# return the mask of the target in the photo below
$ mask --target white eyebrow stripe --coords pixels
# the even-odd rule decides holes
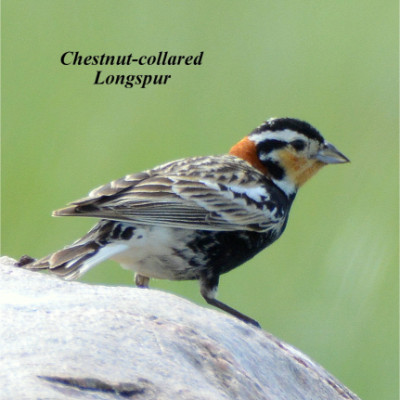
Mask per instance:
[[[267,131],[260,133],[249,134],[249,139],[253,141],[253,142],[257,144],[264,141],[268,139],[291,142],[290,141],[300,138],[298,137],[300,136],[306,138],[304,135],[298,132],[288,129],[284,129],[286,130],[278,131]]]

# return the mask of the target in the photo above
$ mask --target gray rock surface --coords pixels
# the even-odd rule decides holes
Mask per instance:
[[[130,287],[114,287],[67,282],[46,274],[24,270],[15,266],[15,260],[2,256],[0,263],[0,399],[24,399],[188,399],[193,400],[246,399],[291,400],[298,399],[329,400],[359,399],[320,366],[298,351],[262,330],[246,324],[220,312],[204,308],[171,294],[153,290]]]

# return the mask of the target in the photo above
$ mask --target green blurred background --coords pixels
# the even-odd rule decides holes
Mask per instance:
[[[327,167],[300,191],[292,210],[287,230],[279,241],[250,262],[222,277],[218,298],[260,321],[264,328],[314,358],[363,399],[395,400],[398,392],[398,250],[398,147],[397,2],[364,1],[209,1],[37,1],[2,0],[2,254],[17,258],[25,253],[37,258],[66,245],[84,233],[95,221],[84,219],[52,219],[49,212],[85,195],[91,189],[110,180],[180,157],[223,153],[265,119],[274,116],[290,116],[308,120],[352,160],[351,164]],[[62,66],[59,58],[64,51],[78,51],[84,55],[104,54],[156,54],[160,51],[190,55],[204,51],[203,66],[116,67]],[[109,73],[173,75],[166,86],[127,89],[121,86],[93,86],[96,69]],[[89,272],[82,280],[95,283],[132,285],[132,275],[109,261]],[[204,306],[196,282],[175,282],[154,281],[151,286],[179,294]]]

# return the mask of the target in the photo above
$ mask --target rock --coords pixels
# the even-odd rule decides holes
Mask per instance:
[[[226,314],[201,307],[174,295],[156,290],[105,286],[63,281],[51,275],[29,271],[17,267],[14,260],[3,256],[0,260],[0,360],[0,392],[3,399],[153,399],[157,400],[184,399],[196,400],[243,399],[292,400],[296,399],[333,400],[358,398],[320,366],[295,349],[262,330],[244,323]]]

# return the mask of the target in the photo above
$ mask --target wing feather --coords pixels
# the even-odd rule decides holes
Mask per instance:
[[[53,213],[57,216],[83,216],[114,220],[126,221],[138,224],[160,225],[179,228],[221,231],[243,230],[266,231],[276,224],[281,216],[275,215],[278,205],[273,204],[268,188],[271,183],[267,178],[245,162],[232,156],[222,156],[218,157],[206,157],[181,160],[137,174],[130,175],[95,189],[87,197],[74,202],[69,206]],[[227,169],[227,164],[232,166]]]

